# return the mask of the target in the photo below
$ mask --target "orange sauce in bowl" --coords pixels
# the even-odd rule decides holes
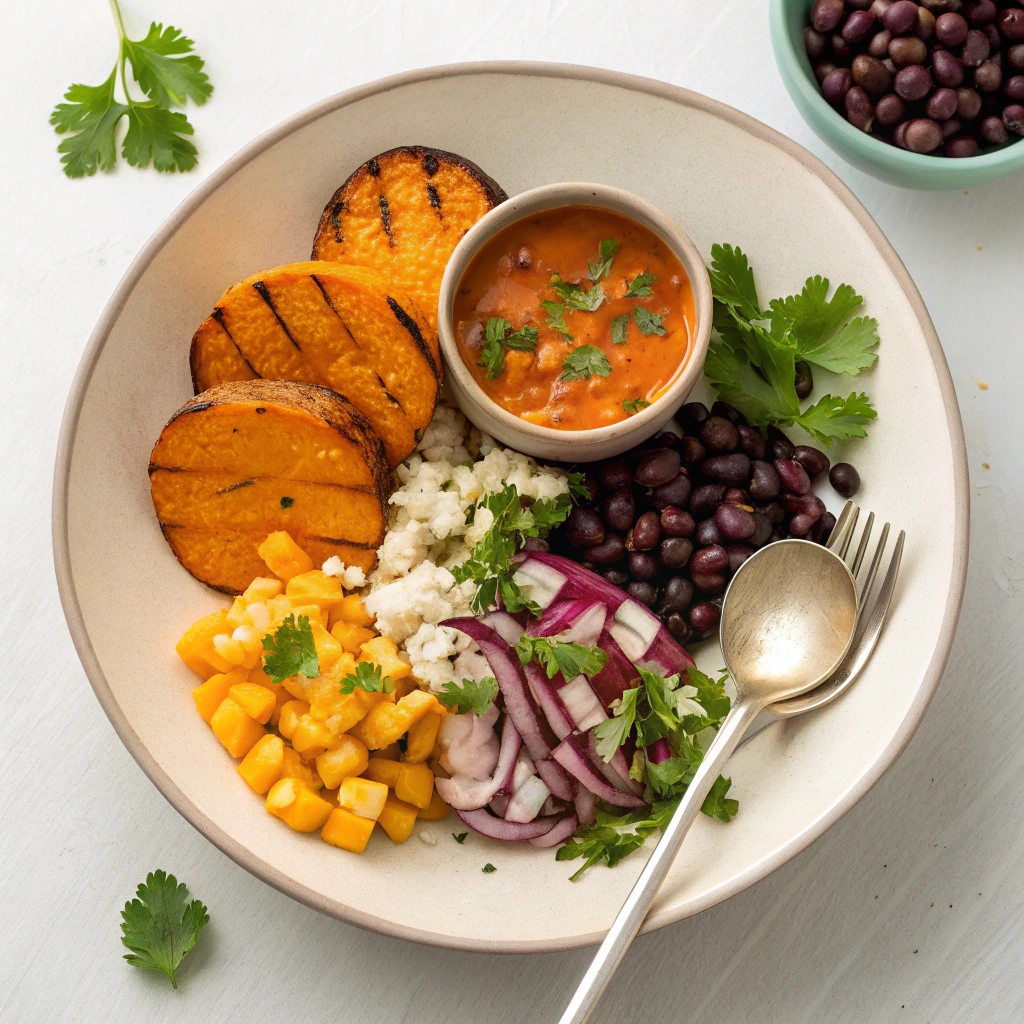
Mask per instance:
[[[695,321],[694,300],[690,282],[679,259],[653,231],[621,214],[596,207],[566,206],[527,217],[497,232],[475,255],[461,278],[454,301],[453,328],[462,360],[486,394],[506,410],[531,423],[566,430],[584,430],[619,422],[660,398],[685,367],[692,349]]]

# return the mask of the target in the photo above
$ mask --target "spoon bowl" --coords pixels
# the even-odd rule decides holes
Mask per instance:
[[[858,613],[858,593],[856,581],[843,559],[819,544],[807,540],[791,539],[770,544],[749,557],[736,572],[725,594],[720,631],[724,660],[737,688],[738,699],[761,705],[805,693],[827,679],[840,667],[854,638]]]

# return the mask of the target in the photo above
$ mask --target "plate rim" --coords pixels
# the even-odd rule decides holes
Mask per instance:
[[[394,89],[439,79],[494,74],[582,80],[646,94],[714,115],[795,158],[822,181],[854,217],[893,273],[920,324],[937,376],[952,448],[954,495],[953,579],[944,609],[937,642],[920,687],[891,741],[839,801],[776,851],[702,897],[648,916],[641,932],[656,930],[711,908],[771,874],[809,846],[859,802],[902,753],[921,722],[949,659],[966,584],[969,541],[970,488],[965,438],[953,382],[942,347],[923,300],[905,265],[870,214],[836,173],[801,145],[751,116],[700,93],[644,76],[583,65],[539,61],[497,60],[438,65],[389,76],[337,93],[308,107],[256,137],[215,170],[181,201],[136,255],[102,311],[80,359],[66,401],[56,450],[52,494],[51,531],[55,572],[61,604],[77,654],[99,703],[128,752],[165,798],[201,834],[245,870],[310,908],[370,931],[443,948],[488,953],[556,952],[594,945],[604,939],[604,930],[549,940],[484,939],[445,935],[379,918],[320,895],[258,857],[224,831],[181,791],[141,742],[115,700],[88,635],[73,578],[68,527],[68,491],[76,435],[86,393],[108,337],[133,290],[158,253],[202,203],[248,163],[290,135],[334,111]]]

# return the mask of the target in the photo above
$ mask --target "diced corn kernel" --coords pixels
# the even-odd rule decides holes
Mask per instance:
[[[350,735],[338,736],[338,745],[332,750],[328,750],[316,758],[317,771],[327,787],[333,789],[339,786],[345,778],[363,775],[368,765],[368,751],[364,744]]]
[[[176,645],[176,651],[185,663],[204,678],[208,678],[218,672],[227,672],[231,665],[217,654],[213,646],[213,637],[224,632],[227,627],[227,609],[221,609],[216,612],[197,620],[183,635]]]
[[[331,634],[342,646],[346,652],[356,655],[361,653],[360,649],[362,644],[372,639],[375,634],[369,629],[343,621],[339,621],[332,626]]]
[[[294,616],[296,623],[302,617],[308,618],[311,626],[319,625],[322,626],[326,625],[327,617],[323,611],[317,605],[311,604],[297,604],[292,601],[292,608],[290,614]]]
[[[388,676],[395,682],[411,676],[411,666],[400,658],[395,643],[388,637],[378,636],[361,645],[361,654],[360,661],[372,661],[380,666],[383,675]]]
[[[255,627],[251,625],[243,625],[236,628],[232,634],[233,639],[241,643],[247,652],[260,654],[263,650],[262,643],[262,638],[263,634]]]
[[[341,603],[344,598],[341,582],[336,578],[328,576],[320,570],[316,569],[294,576],[289,579],[284,592],[295,604],[302,603],[316,604],[322,608],[331,608]]]
[[[377,820],[393,842],[400,843],[406,841],[411,833],[415,824],[417,816],[417,808],[401,801],[389,795]]]
[[[305,677],[300,675],[296,675],[286,678],[281,685],[296,699],[308,703],[310,694],[308,688],[309,680]]]
[[[370,750],[379,750],[395,742],[429,711],[441,711],[442,707],[433,695],[421,690],[416,690],[400,699],[396,704],[382,702],[373,706],[362,720],[351,730],[352,734],[364,742]]]
[[[449,812],[450,808],[435,790],[432,795],[429,806],[425,809],[418,810],[418,817],[424,820],[435,821],[442,820]]]
[[[194,689],[192,693],[196,707],[203,719],[209,723],[212,717],[232,686],[245,680],[238,670],[234,670],[228,673],[217,673],[211,676],[202,684]]]
[[[278,735],[266,734],[249,751],[237,768],[239,773],[254,792],[263,796],[281,777],[284,764],[284,743]]]
[[[338,619],[355,625],[364,627],[372,625],[374,621],[373,617],[367,613],[361,598],[355,594],[349,594],[335,607]]]
[[[233,757],[240,758],[244,757],[260,738],[266,734],[265,728],[248,715],[240,705],[229,696],[223,700],[211,718],[210,723],[213,732]]]
[[[281,685],[273,683],[271,677],[265,673],[261,662],[257,662],[248,672],[247,681],[256,683],[279,690]]]
[[[267,687],[274,691],[275,695],[275,707],[271,715],[270,724],[276,727],[279,726],[281,712],[284,706],[294,700],[293,696],[281,685]]]
[[[290,738],[293,748],[305,758],[311,760],[339,744],[339,737],[334,733],[322,722],[307,713],[298,720]]]
[[[388,786],[364,778],[348,777],[339,785],[338,800],[339,807],[345,808],[362,817],[376,820],[381,812],[388,797]]]
[[[435,711],[425,713],[420,720],[412,725],[408,732],[406,745],[405,760],[410,763],[424,762],[431,756],[437,737],[442,718],[441,714]]]
[[[217,654],[231,665],[242,665],[246,658],[246,651],[240,642],[227,633],[217,634],[213,639],[213,646]]]
[[[318,791],[323,786],[323,782],[311,763],[304,760],[293,748],[286,746],[284,750],[284,763],[282,771],[282,777],[295,778],[314,791]]]
[[[241,596],[236,596],[227,614],[227,622],[231,627],[235,627],[251,624],[251,620],[248,614],[246,602]]]
[[[289,599],[285,595],[281,594],[267,600],[266,604],[271,618],[271,628],[275,628],[287,617],[293,613],[292,605]]]
[[[267,811],[280,819],[298,832],[311,832],[322,827],[332,812],[331,805],[303,784],[292,778],[282,778],[272,786],[267,796],[266,807]]]
[[[327,842],[337,847],[356,853],[363,853],[374,828],[374,821],[354,814],[346,809],[338,808],[332,811],[321,832],[321,837]]]
[[[299,547],[286,531],[278,531],[270,534],[258,548],[258,553],[273,573],[281,579],[286,581],[297,575],[310,571],[313,567],[312,559]]]
[[[266,602],[256,602],[247,606],[247,612],[251,621],[253,626],[262,634],[266,634],[271,628],[271,614]]]
[[[363,777],[382,783],[390,788],[394,788],[401,772],[402,764],[396,760],[388,760],[376,756],[368,759],[367,766],[362,773]]]
[[[242,596],[248,606],[258,602],[264,602],[283,593],[284,585],[280,580],[262,577],[256,577],[244,592]]]
[[[303,716],[309,713],[309,705],[299,700],[293,700],[287,702],[282,706],[278,726],[278,730],[283,737],[290,740],[296,727]]]
[[[276,705],[276,696],[273,690],[254,683],[245,682],[232,686],[228,695],[237,702],[253,719],[261,724],[266,724],[270,719]]]
[[[319,668],[321,673],[327,672],[339,659],[344,652],[342,645],[318,623],[311,626],[315,646],[319,662]]]
[[[434,776],[427,764],[402,764],[397,782],[394,788],[396,797],[404,802],[411,804],[419,809],[425,809],[429,807],[434,787]]]

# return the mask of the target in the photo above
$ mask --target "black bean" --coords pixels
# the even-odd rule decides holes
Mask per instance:
[[[806,494],[810,489],[810,479],[805,469],[794,459],[776,459],[773,464],[783,487],[787,490],[799,494]]]
[[[738,486],[746,483],[750,479],[751,469],[751,459],[745,454],[738,452],[730,454],[713,456],[705,460],[701,467],[704,474],[711,480],[733,486]]]
[[[623,538],[615,533],[608,532],[601,543],[583,549],[583,557],[585,561],[598,565],[610,565],[617,562],[625,556],[626,550]]]
[[[739,436],[736,426],[723,416],[711,416],[700,428],[700,438],[709,450],[720,452],[727,452],[735,450],[739,443]]]
[[[1024,75],[1014,75],[1008,79],[1003,89],[1004,96],[1015,102],[1020,102],[1024,101]]]
[[[795,378],[794,383],[797,396],[802,399],[807,397],[813,389],[813,377],[810,364],[803,360],[797,360],[795,364]],[[763,455],[751,457],[763,457]]]
[[[878,97],[885,93],[891,85],[892,77],[888,70],[882,63],[880,59],[864,54],[859,54],[853,60],[851,68],[855,83],[873,96]]]
[[[613,567],[604,570],[600,573],[607,581],[620,588],[625,586],[629,579],[628,573],[617,567]]]
[[[735,425],[747,422],[738,409],[729,403],[719,400],[713,403],[711,410],[711,415],[721,416],[727,419]]]
[[[717,526],[713,518],[709,518],[697,524],[694,536],[696,543],[703,547],[720,543],[722,538]]]
[[[700,548],[692,554],[690,559],[691,577],[699,573],[711,573],[723,571],[728,565],[728,556],[724,547],[719,544],[716,544]]]
[[[632,533],[632,549],[636,551],[647,551],[653,549],[659,542],[661,535],[660,519],[656,512],[649,511],[642,514],[637,520]]]
[[[657,558],[649,552],[635,551],[628,555],[628,573],[636,580],[647,582],[657,578],[660,568]]]
[[[952,117],[956,113],[958,104],[956,92],[950,88],[938,88],[928,98],[925,109],[928,117],[937,121],[944,121]]]
[[[933,87],[933,82],[929,71],[920,65],[915,64],[900,69],[895,76],[894,83],[895,92],[906,101],[911,102],[923,99]]]
[[[721,609],[710,601],[701,601],[691,607],[689,614],[690,625],[697,631],[703,635],[707,635],[717,627],[721,616]]]
[[[826,510],[823,502],[815,494],[795,494],[785,493],[783,497],[783,504],[787,512],[793,515],[806,515],[813,523],[823,516]]]
[[[844,10],[843,0],[814,0],[810,12],[811,23],[817,32],[829,33],[836,29],[843,18]]]
[[[889,93],[881,98],[876,105],[875,112],[876,121],[885,126],[894,124],[902,119],[905,114],[905,103],[893,93]],[[806,395],[800,396],[798,390],[798,397],[807,397]]]
[[[818,521],[821,525],[821,531],[818,538],[820,543],[825,544],[829,539],[836,523],[836,517],[830,512],[826,512],[824,516]]]
[[[692,485],[688,476],[680,472],[675,478],[653,490],[649,496],[650,504],[659,510],[670,506],[684,507],[689,500],[692,489]]]
[[[873,123],[874,115],[874,104],[866,90],[859,86],[855,86],[847,92],[844,102],[847,120],[853,125],[862,131],[869,132]]]
[[[726,549],[729,557],[729,569],[730,573],[735,573],[745,560],[754,554],[755,548],[748,544],[737,543],[733,543],[728,545]]]
[[[847,42],[853,45],[859,44],[865,41],[871,33],[876,24],[874,17],[868,10],[852,11],[844,21],[841,31],[842,38]]]
[[[752,513],[736,505],[723,503],[716,510],[714,519],[721,535],[725,540],[734,541],[745,540],[753,536],[757,525]]]
[[[888,47],[894,35],[887,29],[883,29],[871,37],[868,46],[868,51],[869,55],[878,59],[883,60],[888,56]]]
[[[956,118],[952,118],[942,123],[943,138],[947,138],[962,131],[962,122]]]
[[[661,510],[660,523],[663,534],[670,537],[691,537],[696,529],[696,523],[692,515],[684,509],[678,507],[670,506]]]
[[[565,536],[569,543],[578,547],[588,547],[602,542],[605,537],[605,528],[600,516],[592,509],[576,506],[570,512],[565,525]]]
[[[921,66],[927,58],[927,48],[924,42],[918,38],[910,36],[892,38],[888,48],[889,56],[897,68],[901,69],[911,66]]]
[[[689,539],[681,537],[671,537],[662,540],[659,549],[659,560],[664,567],[670,569],[681,569],[686,565],[693,551],[693,545]]]
[[[917,4],[910,0],[897,0],[884,12],[883,19],[884,26],[895,35],[904,35],[911,32],[917,25]]]
[[[860,477],[853,465],[843,462],[833,466],[829,474],[829,481],[833,488],[843,497],[850,498],[858,491],[860,484]]]
[[[723,502],[736,505],[751,506],[751,501],[749,494],[741,488],[733,487],[729,487],[723,495]]]
[[[775,427],[768,427],[768,452],[772,460],[780,458],[788,459],[792,457],[795,449],[793,445],[783,433]]]
[[[805,49],[809,58],[813,61],[820,60],[825,54],[827,46],[827,41],[825,35],[819,32],[809,25],[804,30],[804,37]]]
[[[737,429],[739,436],[741,450],[751,459],[763,459],[766,451],[766,443],[760,431],[746,424],[738,424]]]
[[[966,87],[956,89],[957,97],[957,115],[966,120],[971,120],[980,114],[982,103],[981,96],[976,90]]]
[[[664,448],[677,448],[681,441],[680,435],[670,431],[665,431],[658,434],[653,440],[654,444]]]
[[[961,63],[966,67],[978,67],[991,55],[991,46],[988,36],[984,31],[977,29],[971,29],[967,34],[960,56]]]
[[[706,448],[696,437],[685,436],[680,447],[682,461],[689,466],[697,464],[705,458],[706,454]]]
[[[981,31],[983,31],[988,39],[991,51],[993,51],[999,56],[1003,41],[997,27],[993,23],[982,27]]]
[[[994,116],[989,116],[982,120],[979,128],[979,132],[982,138],[991,145],[1002,145],[1009,141],[1009,135],[1000,117]]]
[[[603,506],[603,516],[607,525],[613,529],[624,532],[633,525],[636,509],[632,489],[628,487],[622,487],[606,497]]]
[[[677,612],[673,612],[664,615],[663,621],[667,630],[678,643],[685,644],[692,638],[692,631],[683,615]]]
[[[915,30],[915,36],[925,42],[934,36],[936,18],[930,11],[922,7],[918,11],[918,23]]]
[[[998,15],[998,29],[1004,38],[1014,43],[1024,41],[1024,11],[1018,7],[1007,7]]]
[[[849,68],[839,67],[824,78],[821,87],[822,94],[828,103],[837,108],[843,104],[846,94],[853,85],[852,73]]]
[[[644,455],[637,467],[634,479],[638,485],[649,487],[656,487],[666,483],[678,475],[681,462],[679,452],[672,449],[661,449]]]
[[[1007,61],[1011,67],[1017,70],[1024,70],[1024,44],[1017,44],[1010,47],[1007,51]]]
[[[963,66],[956,56],[946,51],[932,51],[932,73],[935,80],[940,86],[956,88],[962,84],[964,79],[964,70]]]
[[[788,531],[791,537],[798,538],[805,538],[810,533],[815,521],[812,517],[806,514],[801,513],[793,516],[788,525]]]
[[[939,15],[936,20],[935,31],[936,38],[943,44],[950,47],[958,46],[966,40],[969,28],[968,21],[961,15],[951,11]]]
[[[969,4],[965,10],[966,15],[969,22],[973,26],[979,27],[992,22],[996,19],[997,13],[996,5],[993,0],[979,0],[979,2]]]
[[[970,135],[959,135],[947,139],[944,146],[945,156],[952,158],[967,158],[976,155],[979,149],[978,139]]]
[[[749,488],[750,496],[757,502],[769,501],[778,495],[781,489],[780,477],[772,464],[761,460],[753,460]]]
[[[550,552],[550,545],[547,540],[539,537],[526,537],[523,543],[523,550],[540,552],[545,553]]]
[[[726,489],[723,484],[709,483],[694,488],[689,501],[689,509],[695,519],[700,520],[709,517],[722,499]]]
[[[773,527],[778,526],[785,520],[785,510],[779,501],[772,501],[762,507],[759,511],[766,515]]]
[[[756,510],[754,514],[755,524],[755,532],[749,539],[749,543],[755,547],[760,547],[767,542],[772,530],[772,524],[769,518],[762,512]]]
[[[629,583],[625,588],[627,593],[635,600],[649,607],[653,607],[657,600],[657,590],[650,582],[644,581],[635,581]]]
[[[663,592],[661,607],[663,613],[684,612],[691,604],[694,590],[692,582],[684,576],[672,576],[666,581]]]
[[[633,480],[633,472],[628,462],[620,458],[604,464],[597,472],[597,480],[602,490],[610,492],[632,485]]]
[[[793,457],[805,470],[812,481],[822,474],[828,471],[830,464],[828,457],[820,450],[811,446],[799,445],[795,449]]]
[[[1019,135],[1024,136],[1024,105],[1020,104],[1012,104],[1005,107],[1002,113],[1002,120],[1004,125],[1009,131]]]
[[[976,69],[974,75],[974,87],[982,92],[992,93],[997,91],[1002,83],[1003,76],[1001,67],[995,60],[989,59]]]
[[[685,428],[697,428],[708,418],[710,414],[706,406],[700,402],[692,402],[683,405],[678,412],[677,417]]]
[[[719,572],[707,573],[699,573],[695,571],[691,571],[691,575],[695,588],[708,594],[717,595],[723,593],[726,587],[727,579],[724,573]]]
[[[922,153],[930,153],[940,145],[943,139],[941,127],[934,120],[919,118],[906,123],[904,136],[906,147],[913,152]]]
[[[830,61],[821,61],[814,65],[814,73],[817,80],[820,85],[829,74],[838,67]]]
[[[884,16],[885,12],[896,0],[873,0],[869,8],[877,20],[884,22]]]

